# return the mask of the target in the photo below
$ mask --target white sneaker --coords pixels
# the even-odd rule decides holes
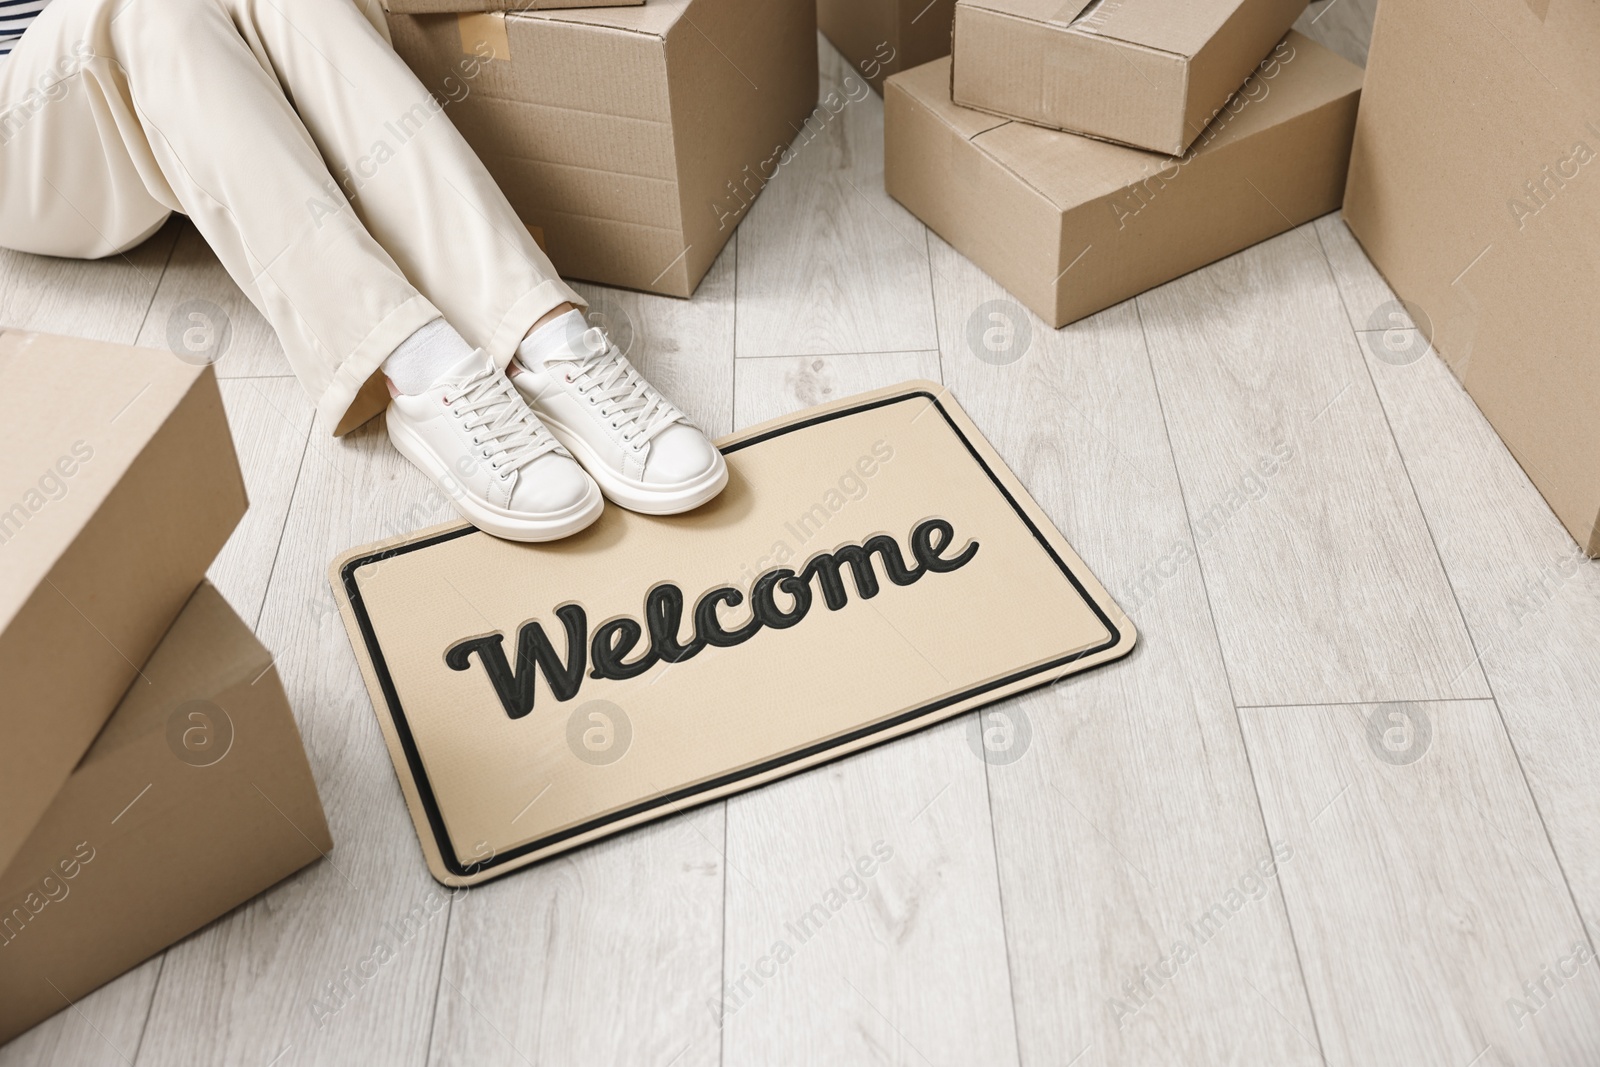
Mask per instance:
[[[480,350],[464,360],[421,394],[393,396],[385,419],[393,445],[435,481],[465,518],[488,534],[515,541],[548,541],[574,534],[597,520],[605,504],[598,487],[544,427],[488,356]]]
[[[601,329],[565,330],[558,344],[548,345],[540,360],[530,364],[526,343],[515,361],[521,368],[510,380],[555,437],[584,465],[608,499],[633,511],[654,515],[677,514],[697,507],[717,495],[727,483],[728,473],[723,456],[680,410],[673,406],[632,366]]]

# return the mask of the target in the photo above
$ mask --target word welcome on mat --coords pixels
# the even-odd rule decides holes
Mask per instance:
[[[348,551],[329,572],[431,872],[446,885],[473,884],[641,823],[799,771],[1126,654],[1136,640],[1133,627],[949,394],[935,383],[910,382],[771,421],[718,442],[731,467],[729,487],[715,501],[687,515],[651,518],[612,507],[590,529],[558,543],[522,544],[499,540],[461,524],[439,527]]]

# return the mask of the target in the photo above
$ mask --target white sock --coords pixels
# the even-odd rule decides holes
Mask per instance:
[[[417,330],[399,345],[383,362],[382,369],[400,392],[410,395],[420,394],[455,366],[473,354],[474,350],[443,318],[437,318]]]
[[[539,368],[548,357],[569,352],[576,343],[589,328],[589,323],[582,310],[574,309],[554,318],[531,331],[518,346],[517,361],[530,368]]]

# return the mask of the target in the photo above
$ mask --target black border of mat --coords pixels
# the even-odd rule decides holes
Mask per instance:
[[[1121,639],[1120,631],[1085,588],[954,421],[936,395],[921,389],[818,415],[722,447],[724,455],[800,429],[919,397],[928,399],[1110,634],[1107,642],[906,711],[891,718],[724,775],[647,800],[538,839],[481,862],[462,866],[446,829],[423,764],[365,608],[355,576],[357,568],[481,531],[468,526],[350,560],[341,568],[340,575],[386,701],[420,799],[427,815],[446,869],[457,876],[469,877],[527,854],[618,821],[659,808],[678,809],[681,801],[889,729],[985,692],[1054,669],[1115,646]]]

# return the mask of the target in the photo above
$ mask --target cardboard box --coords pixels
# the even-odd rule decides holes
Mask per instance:
[[[426,13],[492,12],[554,10],[594,7],[637,6],[646,0],[384,0],[383,9],[390,12],[419,14]]]
[[[883,80],[888,76],[950,54],[955,0],[817,0],[818,28],[846,58],[857,73],[881,94]]]
[[[10,331],[0,334],[0,378],[7,386],[8,416],[0,425],[0,680],[0,868],[8,863],[91,742],[240,519],[248,503],[213,370],[184,362],[170,352]]]
[[[1292,31],[1183,158],[1167,157],[995,117],[954,105],[949,98],[948,58],[893,77],[885,84],[885,180],[888,191],[936,232],[995,278],[1041,318],[1060,327],[1339,207],[1362,77],[1358,67]]]
[[[1463,0],[1381,6],[1375,29],[1344,207],[1346,222],[1407,308],[1383,310],[1367,328],[1383,331],[1412,318],[1453,370],[1572,536],[1589,556],[1600,556],[1600,304],[1600,63],[1600,6],[1576,0],[1491,4],[1488,10]]]
[[[8,1040],[96,988],[331,850],[332,843],[299,734],[268,652],[212,586],[202,583],[142,670],[150,682],[132,688],[0,879],[0,1044]]]
[[[955,13],[952,98],[959,104],[1030,122],[1174,155],[1185,152],[1305,8],[1306,0],[958,0]]]
[[[642,6],[558,12],[447,16],[390,15],[394,46],[428,86],[450,102],[447,113],[482,159],[561,273],[567,277],[678,296],[690,295],[767,181],[787,159],[787,147],[817,105],[818,83],[814,0],[650,0]]]

